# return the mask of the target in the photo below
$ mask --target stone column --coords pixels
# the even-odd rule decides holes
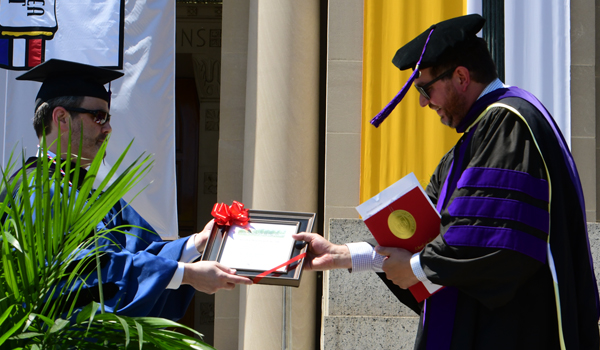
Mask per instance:
[[[276,1],[250,0],[244,156],[243,201],[248,207],[257,209],[316,212],[318,195],[318,166],[319,30],[319,0],[282,0]],[[243,338],[242,349],[313,349],[315,336],[315,302],[316,279],[314,273],[304,273],[300,288],[258,285],[242,288],[240,306],[244,313]]]
[[[319,63],[319,0],[257,0],[245,1],[230,0],[223,3],[223,28],[221,122],[219,153],[219,201],[241,200],[248,208],[270,210],[316,212],[318,203]],[[314,349],[315,333],[316,274],[304,272],[300,288],[258,285],[238,288],[232,292],[217,292],[215,304],[215,346],[220,349]],[[229,336],[218,330],[222,327],[227,330]],[[239,83],[245,79],[245,89]]]
[[[596,21],[597,15],[600,11],[600,7],[597,3],[588,1],[570,1],[571,78],[571,151],[577,167],[585,199],[587,222],[596,222],[600,217],[600,188],[597,175],[600,171],[600,144],[599,140],[600,128],[598,121],[598,112],[600,105],[599,91],[600,73],[598,69],[600,61],[600,46],[596,45],[599,37],[596,33],[600,26],[600,22]]]
[[[248,36],[249,4],[247,0],[224,0],[223,7],[221,63],[221,91],[220,108],[218,166],[218,179],[217,202],[230,204],[234,200],[242,201],[244,150],[244,137],[246,102],[246,83]],[[240,318],[240,288],[236,287],[233,291],[220,291],[215,294],[214,346],[220,350],[235,350],[239,348],[241,329],[244,320]]]

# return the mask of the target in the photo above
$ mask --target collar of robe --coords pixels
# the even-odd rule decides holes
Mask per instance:
[[[79,190],[87,173],[87,169],[81,168],[80,167],[77,182],[77,189]],[[53,174],[56,170],[57,161],[55,156],[47,154],[47,159],[52,162],[49,165],[49,169]],[[31,169],[36,167],[38,157],[30,157],[26,162],[25,169]],[[75,170],[77,166],[75,162],[70,162],[70,166],[69,171],[73,175],[69,176],[68,182],[70,187],[74,186],[71,177],[75,174],[74,170]],[[60,172],[63,177],[66,177],[67,165],[68,164],[66,160],[62,159],[61,162]],[[17,175],[17,173],[13,175],[13,177]]]

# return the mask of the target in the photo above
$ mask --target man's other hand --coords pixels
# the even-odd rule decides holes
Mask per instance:
[[[230,290],[234,288],[236,284],[252,285],[252,282],[249,278],[235,275],[236,271],[235,269],[231,269],[217,262],[211,261],[200,261],[193,263],[186,263],[182,283],[190,285],[197,290],[208,294],[212,294],[221,289],[226,289]]]
[[[198,252],[202,254],[205,248],[206,244],[207,243],[214,225],[214,219],[207,223],[202,231],[194,235],[194,243],[196,248]]]
[[[375,249],[378,254],[388,257],[383,262],[382,270],[386,273],[386,277],[401,288],[406,289],[419,282],[419,281],[413,272],[410,262],[412,255],[409,251],[399,248],[385,247],[377,246]]]
[[[333,244],[318,234],[304,232],[291,236],[298,241],[304,241],[308,243],[307,256],[304,263],[304,268],[308,270],[316,270],[321,271],[326,270],[346,268],[352,268],[352,264],[349,250],[346,245],[339,245]]]

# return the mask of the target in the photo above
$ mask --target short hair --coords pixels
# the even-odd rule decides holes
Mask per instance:
[[[65,96],[54,98],[42,103],[35,112],[33,123],[38,139],[42,137],[42,135],[46,135],[51,132],[52,118],[52,114],[54,109],[59,106],[67,108],[76,108],[80,106],[84,99],[84,96]]]
[[[451,69],[454,67],[462,66],[468,69],[472,80],[479,83],[488,84],[495,80],[498,76],[495,64],[488,49],[486,41],[478,36],[477,38],[461,43],[455,47],[444,52],[438,60],[440,63],[432,67],[431,72],[432,76],[436,76],[447,70]]]

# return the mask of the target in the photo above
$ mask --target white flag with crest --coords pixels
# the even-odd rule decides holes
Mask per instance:
[[[14,79],[26,70],[48,59],[55,58],[122,70],[126,75],[112,83],[111,122],[113,130],[105,162],[107,167],[111,166],[131,140],[135,139],[125,164],[130,163],[143,152],[152,154],[155,161],[153,169],[143,181],[143,186],[151,184],[131,203],[165,239],[177,238],[175,155],[174,42],[175,0],[0,0],[0,160],[4,167],[13,148],[25,150],[26,157],[36,154],[38,141],[32,125],[34,102],[40,83],[18,81]],[[125,199],[130,199],[136,193],[130,193]]]

